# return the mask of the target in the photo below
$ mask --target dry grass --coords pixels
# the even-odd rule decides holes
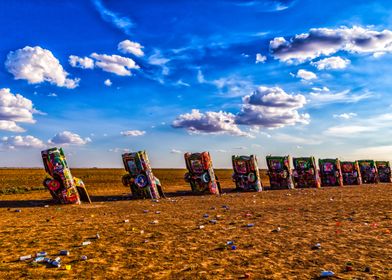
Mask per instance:
[[[22,278],[37,279],[74,278],[85,279],[123,278],[128,279],[238,279],[249,273],[251,279],[315,279],[323,269],[333,270],[340,279],[392,279],[392,185],[387,185],[281,191],[271,191],[259,193],[230,193],[220,196],[192,196],[186,193],[190,188],[182,179],[184,170],[156,170],[155,175],[160,178],[170,197],[157,203],[146,200],[127,200],[128,190],[121,185],[122,170],[108,169],[77,169],[72,172],[84,180],[94,201],[91,205],[72,206],[52,205],[48,208],[43,207],[50,198],[49,193],[41,190],[27,191],[39,186],[44,176],[43,170],[0,170],[1,190],[26,188],[25,193],[0,195],[0,279],[18,279]],[[63,258],[63,267],[58,269],[16,260],[23,255],[46,251],[53,257],[62,249],[70,250],[71,255]],[[218,175],[226,192],[235,185],[230,181],[231,170],[218,170]],[[93,239],[90,246],[79,246],[83,242],[97,233],[101,235],[101,239]],[[353,262],[353,272],[343,272],[347,261]],[[234,251],[225,243],[231,239],[238,248]],[[321,250],[310,249],[316,242],[321,244]],[[73,268],[69,272],[63,269],[65,264],[71,264]],[[370,274],[363,271],[367,265],[371,268]],[[89,256],[87,261],[80,261],[82,255]],[[278,227],[282,228],[278,233],[270,232]],[[216,225],[208,222],[212,219],[217,219]],[[254,227],[244,227],[253,222]],[[198,229],[198,225],[204,225],[204,229]],[[157,225],[150,223],[158,219]],[[126,218],[130,223],[123,223]],[[13,210],[22,209],[19,213]]]

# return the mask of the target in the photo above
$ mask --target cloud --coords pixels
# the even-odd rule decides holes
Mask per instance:
[[[113,84],[112,83],[110,79],[106,79],[104,82],[104,86],[105,85],[109,87]]]
[[[129,153],[130,151],[130,149],[124,148],[119,148],[115,147],[117,148],[110,149],[107,151],[116,153],[120,152],[125,153]]]
[[[146,134],[146,131],[136,130],[130,130],[126,131],[122,131],[120,134],[124,136],[131,136],[133,137],[142,136]]]
[[[351,61],[347,59],[337,56],[335,57],[331,57],[320,60],[316,62],[311,62],[311,65],[315,66],[318,70],[338,69],[343,69],[347,67],[350,63]]]
[[[19,136],[2,137],[1,140],[2,146],[8,149],[27,148],[45,148],[46,146],[43,141],[37,138],[30,135],[24,136],[17,135]]]
[[[353,154],[357,157],[370,158],[382,160],[389,159],[389,158],[392,153],[392,145],[385,145],[381,146],[372,146],[361,148],[354,150]]]
[[[137,69],[141,68],[135,63],[135,61],[129,58],[124,57],[117,55],[111,55],[92,53],[91,57],[97,60],[95,64],[104,71],[116,74],[120,76],[131,76],[131,71],[129,71],[133,69]]]
[[[35,84],[45,82],[45,81],[58,86],[72,89],[78,86],[80,79],[71,79],[67,78],[68,74],[63,68],[58,59],[54,57],[51,52],[38,46],[34,47],[26,46],[25,48],[9,52],[6,59],[5,66],[8,71],[13,74],[15,79],[20,79],[27,80],[28,83]]]
[[[118,45],[118,50],[123,53],[126,54],[132,54],[138,57],[140,57],[144,56],[144,53],[142,49],[144,48],[140,43],[129,41],[131,40],[123,40],[125,41],[121,41]]]
[[[315,79],[317,79],[317,75],[314,73],[313,72],[302,69],[298,70],[298,71],[296,75],[297,78],[300,78],[305,81],[309,81]]]
[[[74,55],[70,55],[69,58],[69,64],[73,67],[85,69],[93,69],[94,67],[94,62],[91,58],[87,57],[79,57]]]
[[[199,68],[197,75],[197,81],[200,83],[205,83],[206,81],[204,75],[200,69]]]
[[[256,54],[256,59],[255,63],[257,64],[260,63],[264,63],[267,59],[267,57],[262,55],[259,53]]]
[[[349,91],[351,90],[346,90],[336,93],[330,92],[328,88],[327,87],[327,91],[325,90],[310,93],[309,98],[310,103],[314,105],[321,105],[335,103],[356,103],[362,100],[370,98],[374,95],[370,92],[366,92],[361,94],[354,94]]]
[[[100,0],[93,0],[93,2],[96,8],[104,20],[111,23],[116,27],[124,32],[125,34],[130,35],[130,30],[133,26],[133,25],[132,21],[128,18],[127,17],[123,17],[107,9]]]
[[[206,81],[206,83],[212,84],[216,86],[220,93],[225,95],[227,97],[232,97],[243,96],[245,92],[246,93],[250,93],[254,90],[255,86],[251,80],[246,78],[235,76],[237,75],[233,75],[228,77],[224,77],[211,81]]]
[[[243,105],[241,111],[236,116],[236,123],[243,125],[254,125],[269,128],[277,128],[289,125],[294,125],[298,123],[308,124],[310,120],[310,116],[307,114],[301,114],[296,110],[303,108],[307,102],[305,96],[299,94],[295,95],[291,94],[287,94],[284,90],[278,87],[267,87],[261,86],[253,93],[244,97],[243,100]]]
[[[323,55],[328,56],[334,54],[339,51],[344,51],[352,53],[367,54],[387,53],[392,51],[392,31],[388,30],[379,31],[375,31],[368,28],[364,28],[357,26],[350,28],[344,26],[336,29],[322,28],[313,28],[307,33],[300,34],[293,37],[288,41],[282,37],[277,37],[270,41],[270,51],[272,56],[281,61],[291,63],[301,63],[319,57]]]
[[[357,114],[355,113],[350,112],[350,113],[334,114],[333,117],[339,119],[343,119],[345,120],[352,119],[352,118],[357,116]]]
[[[152,65],[159,66],[161,69],[161,75],[165,76],[169,75],[170,70],[168,66],[167,65],[170,61],[171,60],[167,58],[162,55],[160,51],[156,50],[155,49],[155,53],[148,58],[148,63]],[[163,83],[163,79],[161,78],[159,78],[160,82]]]
[[[175,149],[171,149],[170,153],[171,152],[173,154],[181,154],[184,153],[180,150]]]
[[[84,145],[92,141],[89,137],[83,139],[77,134],[73,133],[69,131],[64,131],[56,134],[53,138],[48,141],[50,144],[69,145]]]
[[[226,134],[238,136],[250,136],[249,134],[242,131],[239,128],[235,123],[235,117],[233,114],[220,111],[218,112],[211,112],[201,113],[198,109],[194,109],[189,113],[183,114],[179,116],[173,121],[172,126],[174,128],[182,128],[186,129],[189,133],[194,134]]]
[[[376,131],[377,129],[376,127],[357,125],[349,125],[345,126],[334,126],[327,129],[324,134],[330,136],[346,138],[355,137],[362,134],[363,133],[367,133]]]
[[[9,88],[2,88],[0,91],[0,130],[5,130],[15,132],[22,132],[26,131],[15,123],[35,123],[33,115],[41,113],[35,109],[31,100],[28,99],[19,94],[12,94]]]
[[[322,143],[322,141],[320,138],[316,137],[308,137],[310,136],[304,137],[298,136],[281,133],[274,135],[273,138],[274,139],[281,142],[298,144],[305,145],[318,145]]]

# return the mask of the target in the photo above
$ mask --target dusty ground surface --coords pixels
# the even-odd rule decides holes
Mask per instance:
[[[236,279],[248,277],[252,279],[317,279],[322,270],[332,270],[339,279],[392,279],[392,185],[385,184],[354,187],[274,191],[267,191],[260,193],[229,193],[234,186],[230,179],[230,171],[217,171],[227,194],[220,196],[191,196],[187,191],[191,188],[182,181],[183,170],[156,170],[155,175],[160,178],[170,198],[157,202],[128,200],[128,190],[121,185],[122,170],[73,169],[73,174],[84,179],[94,202],[90,205],[70,206],[50,204],[50,194],[39,187],[45,175],[42,170],[0,170],[0,208],[0,279],[53,279],[58,278],[87,279]],[[28,261],[17,261],[20,256],[46,251],[50,257],[56,257],[59,251],[64,249],[70,251],[70,255],[62,258],[62,268],[51,268]],[[352,262],[352,271],[344,272],[348,261]],[[322,248],[315,250],[310,247],[319,242]],[[235,250],[226,244],[229,240],[234,242]],[[81,246],[81,242],[91,240],[91,245]],[[92,239],[98,232],[101,239]],[[86,261],[81,260],[82,255],[89,257]],[[65,270],[65,265],[71,265],[71,270]],[[371,272],[363,272],[367,266]],[[209,221],[216,220],[216,225]]]

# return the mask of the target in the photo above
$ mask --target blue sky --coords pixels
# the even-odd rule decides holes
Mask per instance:
[[[265,166],[264,158],[267,154],[300,156],[333,157],[350,160],[368,158],[392,160],[392,102],[389,97],[392,86],[390,65],[392,61],[392,2],[386,1],[339,1],[281,0],[159,1],[1,1],[0,9],[0,166],[28,167],[41,165],[40,151],[51,146],[65,147],[71,167],[121,167],[121,152],[147,149],[154,167],[184,167],[183,152],[210,150],[216,167],[230,167],[231,154],[257,154],[261,166]]]

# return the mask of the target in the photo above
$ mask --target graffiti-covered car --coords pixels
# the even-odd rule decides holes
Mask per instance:
[[[293,158],[294,172],[293,171],[294,180],[296,187],[301,188],[320,188],[320,179],[316,164],[315,157],[300,157],[298,158]]]
[[[388,161],[376,161],[376,166],[378,171],[379,177],[379,181],[385,183],[390,183],[392,182],[391,171],[390,162]]]
[[[213,168],[211,156],[210,156],[209,152],[203,152],[199,153],[185,153],[184,156],[186,164],[188,171],[184,176],[185,181],[191,184],[192,192],[199,194],[208,192],[212,194],[220,194],[221,192],[220,184],[216,175]]]
[[[245,191],[251,190],[259,192],[262,191],[262,187],[261,180],[259,172],[257,157],[255,155],[245,156],[241,156],[233,155],[232,157],[233,173],[232,178],[236,186],[236,190],[240,190]]]
[[[377,184],[379,181],[379,179],[377,167],[374,160],[358,160],[358,163],[362,180],[362,183],[369,184]]]
[[[62,148],[55,147],[50,149],[42,151],[41,154],[45,169],[50,178],[46,178],[43,182],[43,184],[49,191],[55,202],[55,203],[70,204],[80,204],[81,201],[91,203],[90,197],[82,180],[72,176],[71,172],[68,166],[64,152]]]
[[[354,161],[342,161],[341,163],[341,167],[343,179],[343,184],[346,185],[358,185],[362,184],[362,180],[361,175],[359,168],[358,162]]]
[[[123,185],[130,188],[133,198],[145,198],[158,199],[165,196],[160,182],[158,178],[154,176],[148,157],[147,153],[144,151],[137,151],[139,152],[125,153],[122,156],[123,164],[128,174],[123,175],[122,180]]]
[[[324,186],[343,186],[343,178],[339,159],[319,159],[319,165],[321,181],[321,185]]]
[[[290,156],[272,156],[270,155],[266,157],[268,171],[268,175],[270,182],[270,189],[290,189],[294,188],[294,184],[292,175],[291,160]]]

